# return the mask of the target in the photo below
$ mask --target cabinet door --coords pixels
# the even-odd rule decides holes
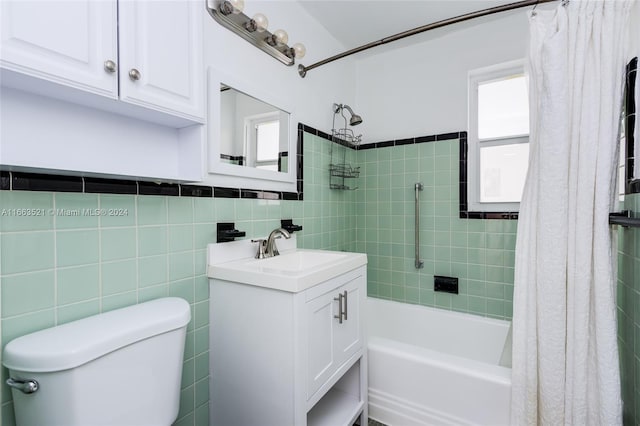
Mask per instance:
[[[343,364],[363,346],[363,336],[361,310],[364,299],[364,278],[359,275],[328,292],[306,303],[308,365],[307,380],[307,400],[311,397]],[[343,295],[342,304],[344,314],[341,322],[338,318],[341,293]],[[347,298],[343,298],[346,292]]]
[[[308,367],[307,376],[307,399],[313,395],[323,383],[325,383],[335,370],[336,361],[335,358],[336,352],[334,348],[334,322],[339,321],[333,317],[337,314],[337,302],[332,299],[337,296],[337,291],[331,291],[331,292],[318,297],[306,303],[307,341],[307,347],[308,355],[307,363]]]
[[[117,67],[117,0],[61,0],[45,1],[1,0],[0,5],[0,66],[6,69],[89,91],[113,98],[117,97],[117,87],[118,79],[116,69],[112,72],[105,70],[105,61],[112,60]]]
[[[171,0],[143,1],[120,1],[119,17],[120,31],[120,98],[127,102],[201,121],[204,116],[204,78],[202,41],[204,1],[184,0]]]
[[[341,324],[334,324],[335,330],[334,338],[336,355],[335,356],[337,365],[341,365],[346,361],[362,347],[363,343],[363,338],[361,318],[361,311],[364,298],[362,282],[363,278],[360,276],[340,287],[338,291],[343,294],[346,292],[347,297],[343,300],[343,309],[346,317]]]

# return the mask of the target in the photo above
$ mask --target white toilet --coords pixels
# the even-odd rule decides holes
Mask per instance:
[[[5,346],[2,363],[9,369],[10,377],[7,383],[12,389],[17,426],[57,425],[62,426],[169,426],[178,416],[186,328],[191,316],[189,304],[181,298],[163,298],[90,317],[16,338]]]

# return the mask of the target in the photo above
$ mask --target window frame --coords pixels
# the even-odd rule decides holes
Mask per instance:
[[[468,211],[487,212],[518,212],[520,202],[480,202],[480,150],[481,146],[498,146],[525,143],[529,143],[529,134],[525,134],[502,137],[480,140],[478,133],[478,88],[481,83],[503,80],[507,77],[518,75],[524,75],[526,80],[524,60],[515,60],[469,71],[468,76],[468,155],[467,165],[468,169],[467,182],[467,205]]]

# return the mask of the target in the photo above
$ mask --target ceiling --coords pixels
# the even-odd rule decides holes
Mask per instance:
[[[483,9],[514,2],[515,0],[355,0],[298,0],[308,13],[318,21],[348,50],[419,26]],[[466,25],[474,25],[473,20],[466,23],[452,25],[444,29],[437,30],[441,34],[445,31],[451,31]],[[418,36],[409,38],[414,42],[426,39]],[[492,18],[480,18],[486,20]],[[504,14],[515,12],[504,12]]]

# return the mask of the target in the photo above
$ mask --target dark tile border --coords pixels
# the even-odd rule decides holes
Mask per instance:
[[[192,197],[213,198],[213,187],[208,187],[193,185],[180,185],[180,196]]]
[[[84,177],[84,192],[89,193],[100,193],[123,194],[129,194],[134,195],[138,193],[138,182],[129,180],[104,179]]]
[[[217,187],[213,187],[213,196],[217,198],[240,198],[240,189],[236,188]]]
[[[11,176],[9,172],[7,171],[0,171],[0,190],[10,190],[11,188]]]
[[[184,197],[219,198],[236,198],[302,201],[302,192],[285,192],[261,190],[204,186],[198,185],[141,181],[93,178],[74,176],[66,176],[0,171],[0,190],[9,191],[37,191],[116,194],[129,195],[143,195]],[[298,180],[298,187],[302,188],[303,182]]]
[[[82,177],[59,175],[40,174],[30,173],[10,172],[12,190],[31,191],[64,192],[84,192],[84,183]]]
[[[282,199],[282,193],[280,192],[269,191],[246,189],[240,189],[240,198],[256,199],[277,200]]]
[[[302,200],[302,193],[284,192],[282,193],[283,199],[284,200],[289,200],[293,201],[298,200]]]
[[[439,141],[462,138],[466,138],[467,131],[463,131],[459,132],[453,132],[441,134],[430,135],[392,140],[383,141],[372,143],[358,145],[352,148],[359,150],[366,150],[380,148],[400,146],[423,143]]]
[[[637,120],[635,89],[637,83],[638,65],[638,57],[634,57],[629,63],[626,68],[624,112],[624,122],[626,146],[625,149],[625,194],[629,194],[640,193],[640,179],[634,179],[635,160],[634,156],[635,146],[635,128]]]
[[[180,184],[165,183],[143,182],[139,182],[139,195],[147,195],[170,196],[180,196]]]
[[[419,143],[432,142],[436,141],[436,135],[427,135],[429,136],[424,136],[415,138],[415,143]]]

